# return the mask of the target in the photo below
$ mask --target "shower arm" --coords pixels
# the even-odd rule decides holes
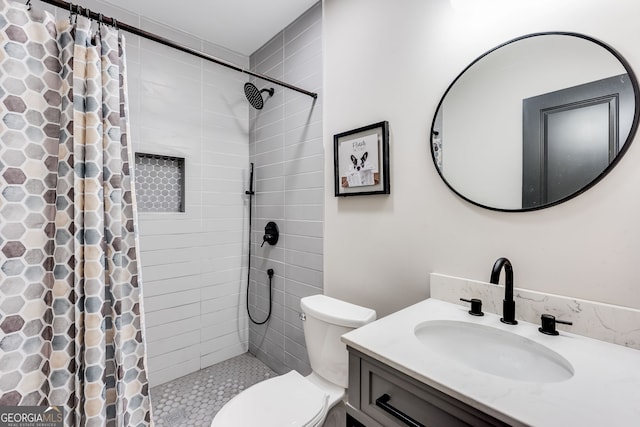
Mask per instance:
[[[130,33],[192,55],[200,58],[237,71],[301,93],[316,99],[319,94],[306,90],[271,77],[242,68],[234,64],[204,53],[179,44],[171,40],[124,23],[82,7],[62,0],[40,0],[41,2],[49,4],[76,14],[81,14],[101,23],[106,24]]]

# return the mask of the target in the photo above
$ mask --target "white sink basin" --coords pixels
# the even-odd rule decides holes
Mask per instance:
[[[494,327],[462,321],[446,320],[432,320],[421,323],[415,327],[414,334],[427,350],[445,357],[449,360],[483,372],[514,380],[541,383],[558,382],[567,380],[573,376],[574,370],[570,363],[556,352],[532,340]]]

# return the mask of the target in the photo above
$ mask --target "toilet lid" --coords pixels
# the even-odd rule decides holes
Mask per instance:
[[[218,412],[211,425],[213,427],[259,426],[264,427],[295,427],[312,426],[324,418],[328,409],[328,394],[306,379],[296,371],[292,371],[286,374],[266,380],[246,389],[231,400]]]

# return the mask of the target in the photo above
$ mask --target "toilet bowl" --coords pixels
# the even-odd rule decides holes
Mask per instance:
[[[218,413],[212,423],[212,427],[230,427],[249,426],[272,427],[317,427],[321,426],[330,408],[342,399],[345,391],[337,386],[333,392],[314,383],[309,377],[304,377],[294,370],[286,374],[266,380],[251,387],[239,394],[227,403]]]
[[[305,377],[295,371],[263,381],[250,387],[233,398],[219,411],[212,422],[211,427],[259,426],[264,427],[321,427],[330,410],[345,397],[348,378],[348,354],[345,345],[339,340],[342,334],[375,320],[377,314],[373,310],[342,301],[323,295],[314,295],[301,299],[304,332],[312,373]]]

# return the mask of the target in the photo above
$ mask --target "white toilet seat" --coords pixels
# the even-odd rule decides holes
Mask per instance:
[[[329,409],[329,394],[294,370],[286,374],[263,381],[250,387],[233,398],[219,411],[212,422],[211,427],[227,427],[250,426],[273,427],[314,427],[319,425],[325,418]]]

